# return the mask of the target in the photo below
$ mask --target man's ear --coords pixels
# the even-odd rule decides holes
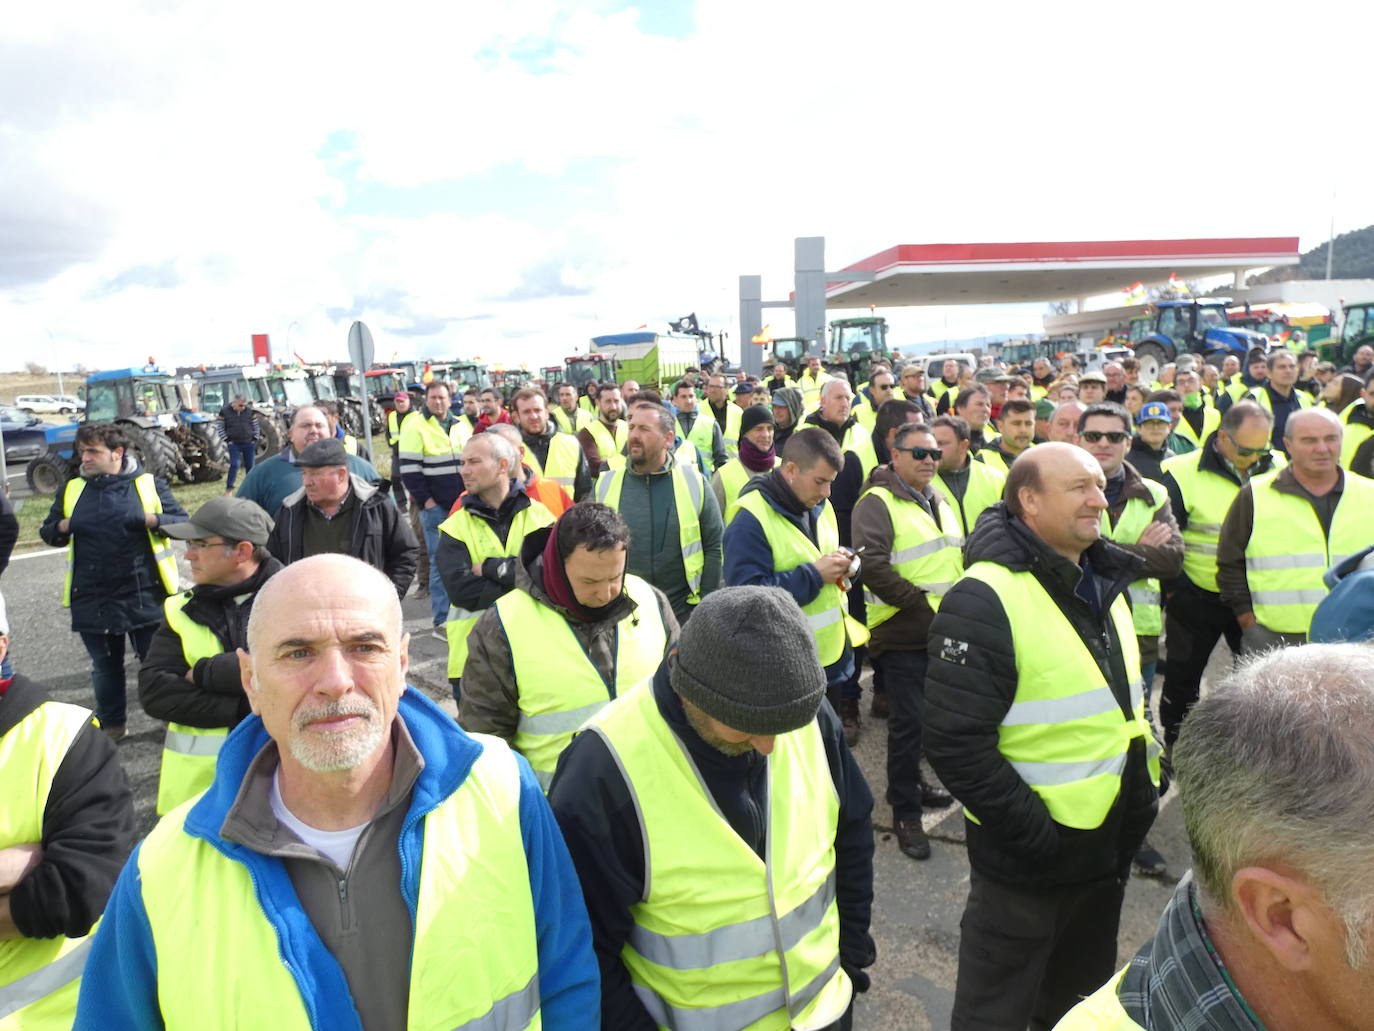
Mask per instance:
[[[1267,867],[1253,866],[1239,869],[1232,878],[1231,893],[1241,926],[1255,944],[1266,951],[1283,969],[1295,972],[1311,969],[1316,952],[1314,937],[1321,935],[1323,925],[1330,921],[1331,916],[1315,889],[1305,881]]]
[[[252,659],[245,649],[239,648],[236,653],[238,658],[242,685],[252,710],[256,714],[260,714],[257,701]]]

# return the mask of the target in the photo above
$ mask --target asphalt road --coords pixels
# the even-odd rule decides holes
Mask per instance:
[[[916,1031],[947,1028],[956,976],[960,917],[968,888],[968,869],[962,837],[962,819],[957,808],[927,814],[926,825],[934,840],[931,860],[917,863],[900,854],[889,831],[890,811],[880,802],[875,809],[877,832],[873,933],[879,949],[870,991],[858,1000],[855,1027],[861,1031]],[[2,579],[12,627],[12,653],[16,668],[45,685],[57,700],[91,706],[88,657],[59,603],[63,566],[61,552],[47,550],[17,556]],[[163,727],[142,713],[136,698],[136,661],[129,659],[129,735],[120,746],[120,756],[134,785],[141,829],[146,832],[151,826]],[[445,675],[446,645],[430,637],[428,600],[407,599],[403,606],[407,628],[411,633],[411,683],[454,710]],[[1150,936],[1173,887],[1173,880],[1131,879],[1121,923],[1120,956],[1123,963]],[[1170,793],[1150,839],[1171,862],[1171,871],[1180,875],[1188,864],[1180,810]],[[867,718],[856,753],[876,795],[881,801],[884,784],[885,739],[882,722]],[[189,585],[189,572],[183,563],[183,580]]]

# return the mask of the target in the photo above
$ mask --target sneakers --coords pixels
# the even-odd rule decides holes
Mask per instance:
[[[837,713],[840,717],[846,743],[852,748],[858,743],[861,728],[858,699],[839,699]]]
[[[126,725],[122,725],[102,726],[100,729],[111,741],[117,744],[127,736]]]
[[[870,716],[876,719],[887,720],[890,714],[887,693],[881,693],[873,692],[870,708]]]
[[[445,627],[442,623],[433,629],[431,636],[435,640],[447,643],[448,639]]]
[[[928,860],[931,855],[931,847],[929,839],[918,817],[914,819],[894,819],[894,830],[900,851],[914,860]]]
[[[1168,876],[1168,870],[1167,863],[1161,853],[1145,840],[1134,856],[1134,867],[1138,873],[1147,876],[1164,878]]]
[[[929,809],[943,809],[953,804],[954,798],[942,788],[932,785],[922,779],[919,784],[923,807]]]

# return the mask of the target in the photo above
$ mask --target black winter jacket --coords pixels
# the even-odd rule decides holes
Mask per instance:
[[[269,557],[251,578],[229,586],[205,584],[194,586],[183,611],[191,620],[212,630],[223,652],[197,661],[193,671],[194,683],[184,678],[189,668],[183,652],[181,637],[164,621],[154,635],[138,674],[139,702],[151,718],[202,728],[234,727],[251,712],[242,684],[237,649],[247,649],[247,625],[255,595],[267,579],[284,567],[275,557]]]
[[[517,559],[513,557],[490,558],[474,568],[468,544],[446,532],[440,532],[439,545],[431,559],[436,563],[449,600],[454,607],[475,612],[487,609],[515,586]],[[514,519],[532,503],[523,486],[511,481],[510,491],[499,507],[494,508],[470,492],[461,497],[461,506],[476,518],[486,523],[501,542],[505,544]]]
[[[256,412],[246,404],[242,412],[237,411],[232,404],[226,404],[218,414],[220,432],[226,443],[254,443],[258,439],[259,431]]]
[[[964,578],[945,595],[931,627],[923,715],[923,745],[940,781],[982,822],[966,821],[969,863],[992,880],[1035,887],[1085,883],[1105,877],[1126,877],[1132,857],[1156,815],[1158,792],[1148,776],[1144,742],[1137,738],[1130,745],[1120,795],[1099,828],[1073,830],[1054,821],[1043,803],[998,750],[998,728],[1017,695],[1018,677],[1010,625],[999,596],[982,581]],[[1131,712],[1128,675],[1121,643],[1109,614],[1110,604],[1139,574],[1144,561],[1101,539],[1085,551],[1086,565],[1076,565],[1053,551],[998,502],[983,513],[965,546],[966,567],[983,560],[1033,574],[1071,623],[1103,672],[1123,713]],[[1096,609],[1082,597],[1088,575],[1099,603]]]
[[[20,933],[28,938],[83,937],[103,912],[116,879],[135,842],[135,823],[131,786],[119,762],[114,744],[90,722],[75,737],[53,778],[42,819],[43,860],[18,883],[8,897],[12,917]],[[0,739],[48,699],[46,692],[32,681],[18,674],[0,698]],[[34,772],[5,768],[7,791],[27,780],[32,785]]]
[[[351,488],[355,496],[356,509],[350,554],[383,572],[393,583],[400,597],[404,597],[414,576],[417,563],[419,546],[412,531],[397,507],[375,487],[354,473],[350,473]],[[284,565],[306,557],[304,550],[304,530],[308,501],[302,486],[286,498],[276,515],[274,527],[267,544],[268,550]]]
[[[64,489],[60,489],[40,530],[41,539],[55,548],[74,544],[71,602],[71,630],[115,634],[160,623],[165,592],[153,559],[141,503],[134,484],[135,477],[144,471],[136,460],[126,456],[122,472],[92,476],[75,504],[67,534],[57,530],[63,518]],[[163,511],[158,518],[158,526],[186,521],[187,515],[162,479],[154,478]]]
[[[587,905],[602,981],[602,1028],[606,1031],[653,1031],[656,1025],[636,996],[620,954],[634,923],[629,909],[643,897],[645,868],[640,820],[620,769],[598,734],[579,734],[561,756],[548,797],[576,866]],[[867,990],[870,979],[863,971],[875,961],[875,947],[869,932],[873,894],[872,796],[858,764],[845,744],[839,719],[824,700],[817,717],[839,802],[839,820],[835,843],[836,898],[840,925],[839,959],[860,993]],[[730,757],[705,743],[686,721],[681,702],[669,685],[669,659],[660,667],[652,686],[660,713],[689,754],[722,816],[746,844],[763,857],[768,819],[767,796],[767,761],[755,751]]]

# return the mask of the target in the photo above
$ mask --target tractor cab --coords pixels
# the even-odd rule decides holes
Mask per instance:
[[[830,340],[823,362],[829,369],[845,371],[854,387],[868,379],[872,363],[876,359],[886,359],[890,356],[887,344],[887,323],[884,317],[859,317],[833,320],[830,324]]]
[[[1150,329],[1134,346],[1135,357],[1141,362],[1141,378],[1150,381],[1157,379],[1161,367],[1185,353],[1201,353],[1209,364],[1219,365],[1226,356],[1235,355],[1243,364],[1247,353],[1255,346],[1268,351],[1269,341],[1263,334],[1229,324],[1227,314],[1228,298],[1208,298],[1156,301],[1146,313],[1151,321]]]
[[[565,360],[566,381],[575,386],[580,396],[586,393],[586,385],[594,380],[599,384],[617,381],[615,359],[603,355],[571,356]]]

